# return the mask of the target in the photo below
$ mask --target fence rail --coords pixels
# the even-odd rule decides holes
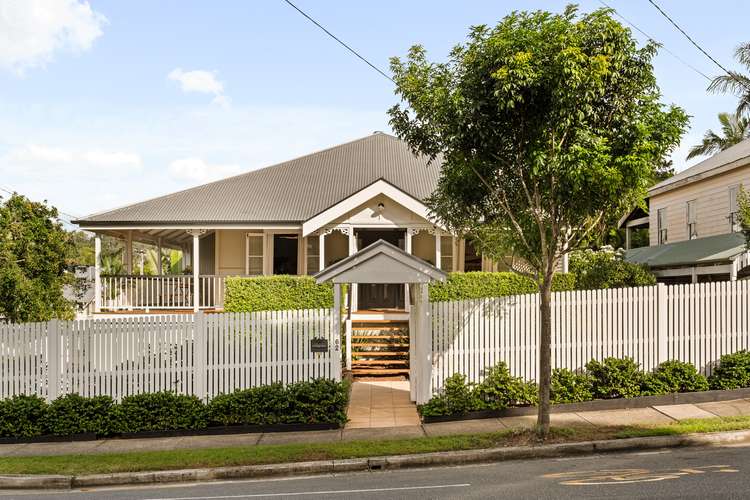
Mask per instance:
[[[145,309],[192,309],[194,305],[193,275],[171,275],[157,276],[127,275],[125,276],[102,276],[101,299],[102,308],[113,311],[120,310]],[[200,308],[211,308],[222,307],[224,302],[225,276],[203,275],[199,278],[199,286],[198,299]]]
[[[591,359],[610,357],[633,357],[643,370],[651,370],[662,361],[676,359],[692,363],[707,376],[721,355],[750,348],[750,281],[742,281],[669,286],[663,285],[648,287],[554,293],[552,301],[552,367],[579,369]],[[472,383],[483,379],[485,369],[504,360],[514,375],[538,381],[539,297],[535,294],[504,297],[431,304],[433,327],[433,391],[440,391],[446,378],[455,373],[464,373]]]
[[[152,316],[5,325],[0,325],[0,399],[19,394],[33,394],[51,400],[62,394],[75,392],[85,396],[108,395],[118,399],[131,394],[168,390],[209,399],[221,393],[277,382],[286,384],[320,377],[337,378],[341,375],[334,365],[340,362],[339,352],[334,352],[333,315],[331,309],[312,310],[182,315],[156,315]],[[315,337],[327,338],[330,349],[328,353],[311,353],[310,340]]]

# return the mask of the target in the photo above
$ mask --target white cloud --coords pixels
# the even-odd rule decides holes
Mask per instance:
[[[200,158],[194,157],[189,157],[176,160],[170,163],[168,169],[170,174],[175,180],[196,183],[203,183],[224,178],[241,173],[244,170],[239,165],[231,164],[209,164]]]
[[[194,92],[199,93],[214,94],[213,103],[225,108],[229,106],[230,100],[224,93],[224,87],[222,82],[217,79],[215,72],[200,70],[195,70],[185,71],[180,68],[176,68],[168,74],[168,79],[179,82],[181,88],[183,92],[188,93]]]
[[[43,66],[52,60],[55,52],[64,51],[76,53],[88,50],[96,39],[102,35],[102,27],[108,22],[105,17],[92,9],[88,2],[79,0],[4,0],[0,5],[0,66],[22,75],[26,69]]]
[[[71,172],[94,174],[115,171],[127,171],[140,170],[142,166],[142,160],[138,154],[127,152],[95,150],[73,150],[34,144],[30,144],[12,149],[0,159],[0,172],[3,165],[13,168],[23,168],[28,173],[34,172],[43,173],[65,168],[65,173],[73,173]]]

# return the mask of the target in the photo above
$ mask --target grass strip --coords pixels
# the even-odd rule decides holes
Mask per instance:
[[[529,429],[508,429],[501,432],[391,440],[247,446],[243,447],[187,449],[168,451],[151,451],[101,454],[18,457],[0,457],[0,474],[55,474],[76,475],[102,473],[129,472],[228,466],[251,465],[318,460],[324,460],[478,449],[505,446],[539,445],[533,430]],[[576,442],[603,439],[617,439],[634,437],[673,435],[750,429],[750,416],[681,421],[669,425],[650,427],[595,427],[591,426],[553,427],[546,443]]]

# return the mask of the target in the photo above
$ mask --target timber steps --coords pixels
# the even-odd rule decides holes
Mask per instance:
[[[362,320],[353,322],[352,329],[352,373],[355,377],[402,376],[408,376],[409,370],[409,342],[408,321],[382,320]]]

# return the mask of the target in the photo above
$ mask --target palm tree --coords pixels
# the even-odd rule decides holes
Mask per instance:
[[[719,113],[718,118],[721,124],[721,136],[710,129],[705,134],[702,143],[692,147],[687,157],[689,159],[699,156],[708,155],[724,150],[750,137],[750,119],[741,116],[737,114]]]
[[[750,74],[745,74],[734,71],[729,71],[728,74],[719,76],[713,79],[708,88],[711,92],[732,93],[739,96],[740,100],[736,112],[740,116],[750,112]],[[735,56],[736,60],[750,70],[750,41],[739,46],[735,52]]]

